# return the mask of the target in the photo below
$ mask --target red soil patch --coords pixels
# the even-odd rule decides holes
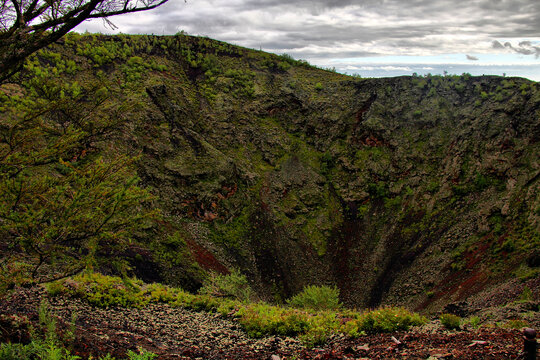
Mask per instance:
[[[201,246],[191,239],[188,239],[186,242],[190,251],[198,264],[202,267],[207,270],[214,271],[223,274],[229,274],[230,272],[225,266],[218,261],[210,251]]]
[[[479,267],[480,263],[487,258],[486,254],[490,246],[487,236],[477,244],[476,250],[464,252],[464,259],[465,264],[461,270],[457,271],[452,271],[447,277],[443,278],[435,288],[437,290],[432,298],[425,301],[416,308],[416,310],[424,309],[435,300],[443,298],[453,298],[454,301],[461,301],[472,295],[477,293],[482,290],[490,283],[490,279],[482,267]]]

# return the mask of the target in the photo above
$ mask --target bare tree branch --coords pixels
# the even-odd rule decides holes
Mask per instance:
[[[88,19],[101,18],[153,9],[165,3],[169,0],[20,0],[0,0],[0,82],[4,81],[18,71],[26,58],[36,51],[56,41],[84,21]]]
[[[38,11],[38,14],[34,16],[34,13],[33,13],[38,3],[38,0],[33,0],[25,11],[24,14],[24,21],[27,22],[35,18],[35,17],[44,12],[44,10],[40,13]],[[42,8],[45,8],[45,6],[42,6]]]
[[[23,20],[23,18],[20,7],[16,0],[13,0],[11,1],[16,14],[16,19],[15,24],[20,27],[21,25],[25,25],[21,23]]]

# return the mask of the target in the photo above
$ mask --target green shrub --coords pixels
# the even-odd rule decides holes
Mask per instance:
[[[319,91],[323,89],[323,86],[321,82],[319,82],[315,84],[315,90]]]
[[[75,331],[73,327],[61,336],[58,335],[56,319],[51,312],[47,301],[42,301],[39,308],[38,313],[39,326],[35,328],[30,328],[31,342],[27,345],[6,343],[0,344],[0,360],[32,360],[36,359],[53,360],[77,360],[81,359],[79,356],[71,355],[70,351],[66,348],[66,344],[73,341]],[[128,351],[128,360],[150,360],[156,357],[157,355],[139,348],[139,353]],[[116,278],[108,277],[97,274],[93,274],[92,279],[99,279],[101,284],[104,283],[104,279],[119,285],[120,281]],[[103,360],[115,360],[109,354],[99,359]],[[153,294],[155,289],[164,286],[158,285],[149,290],[150,294]],[[72,322],[76,318],[72,315]],[[60,289],[57,283],[56,289]],[[106,291],[110,291],[109,287]]]
[[[386,183],[382,181],[380,181],[376,183],[368,183],[367,192],[374,198],[378,199],[382,199],[389,196],[389,191]]]
[[[459,316],[451,314],[445,313],[447,314],[441,314],[440,316],[440,320],[443,326],[450,330],[455,329],[460,329],[461,319]]]
[[[389,332],[408,329],[412,326],[424,324],[427,320],[421,316],[401,308],[384,308],[360,313],[350,310],[339,312],[320,309],[336,309],[340,307],[338,299],[339,291],[335,288],[310,286],[288,302],[294,305],[308,310],[270,305],[265,303],[243,303],[233,299],[248,299],[246,292],[247,280],[237,272],[227,275],[217,275],[207,283],[199,295],[190,294],[179,289],[170,288],[160,284],[145,284],[135,279],[124,279],[87,272],[69,279],[63,280],[48,286],[49,290],[53,289],[56,294],[68,294],[79,297],[97,306],[104,307],[113,306],[140,307],[149,303],[164,302],[174,306],[189,308],[199,311],[215,312],[235,318],[238,322],[251,337],[260,337],[269,335],[292,336],[299,336],[306,346],[310,347],[323,344],[331,334],[344,333],[354,337],[368,333]],[[130,359],[142,360],[151,359],[152,354],[132,353]],[[7,354],[13,353],[18,354],[26,350],[19,347],[0,349]],[[39,312],[47,315],[46,309]],[[49,338],[55,341],[52,334]],[[42,326],[47,327],[44,320]],[[16,359],[23,357],[16,355]],[[43,319],[48,317],[42,314]]]
[[[428,184],[426,190],[431,193],[435,193],[439,190],[440,186],[439,182],[436,180],[431,180]]]
[[[87,272],[75,277],[70,281],[64,282],[65,287],[63,291],[87,300],[91,304],[103,308],[107,308],[111,306],[134,307],[140,308],[148,304],[149,300],[145,298],[140,290],[142,282],[135,280],[128,282],[118,277],[110,277],[91,272]],[[59,291],[55,288],[59,285],[54,285],[49,288],[55,292]]]
[[[529,287],[525,286],[519,298],[520,301],[531,301],[533,300],[533,296],[532,291]]]
[[[465,84],[459,83],[458,83],[454,85],[455,90],[459,93],[463,93],[465,89]]]
[[[462,197],[467,195],[471,192],[471,188],[469,184],[462,184],[460,185],[454,185],[452,186],[452,190],[455,195],[459,197]]]
[[[15,343],[17,344],[6,343],[2,343],[4,344],[0,344],[0,359],[7,360],[22,360],[31,359],[34,354],[35,356],[35,350],[32,343],[26,345]]]
[[[290,69],[291,67],[291,65],[289,63],[285,62],[278,62],[277,65],[277,69],[281,71],[286,71]]]
[[[473,316],[468,319],[467,319],[466,323],[470,325],[475,329],[477,329],[479,326],[480,322],[480,318],[477,316]]]
[[[311,285],[304,288],[304,290],[287,301],[289,305],[297,308],[301,308],[317,310],[335,310],[340,307],[339,298],[339,291],[338,287],[318,286]]]
[[[540,269],[538,268],[531,268],[526,265],[527,264],[522,264],[517,270],[515,270],[513,274],[518,278],[523,281],[534,278],[538,277],[540,274]]]
[[[490,183],[490,179],[483,174],[479,172],[477,172],[474,180],[474,184],[475,188],[477,191],[481,191],[489,187]]]
[[[6,343],[0,344],[0,360],[33,360],[37,359],[50,360],[79,360],[83,358],[75,355],[71,355],[70,352],[61,345],[55,344],[44,344],[34,341],[33,341],[25,345],[17,343]],[[126,360],[151,360],[158,356],[153,353],[140,349],[138,354],[132,351],[128,351],[128,356]],[[98,358],[97,360],[114,360],[116,359],[109,354]]]
[[[72,354],[66,349],[62,340],[57,333],[57,326],[56,321],[49,309],[47,302],[42,301],[38,310],[39,318],[39,326],[36,328],[30,328],[31,342],[27,344],[7,343],[0,344],[0,359],[5,360],[31,360],[35,359],[54,360],[77,360],[81,358]]]
[[[151,360],[158,356],[154,353],[148,352],[142,348],[139,348],[139,353],[136,353],[130,350],[129,350],[127,354],[129,360]]]
[[[85,300],[96,307],[107,308],[111,306],[131,307],[140,308],[150,303],[167,303],[175,306],[207,311],[211,312],[216,311],[222,314],[228,314],[240,304],[236,301],[204,295],[193,295],[182,290],[168,287],[161,284],[145,284],[136,279],[123,279],[89,272],[61,281],[47,285],[47,289],[51,295],[68,294]]]
[[[279,56],[279,57],[284,61],[292,65],[295,65],[298,61],[296,60],[290,55],[286,53],[284,53]]]
[[[209,295],[216,297],[222,297],[234,299],[241,301],[249,301],[253,296],[253,292],[249,285],[247,278],[235,269],[232,273],[226,275],[213,273],[203,285],[203,286],[199,291],[200,294]]]
[[[425,80],[418,80],[416,81],[416,85],[419,89],[423,89],[426,88],[427,84],[427,81]]]
[[[79,356],[71,355],[70,352],[61,346],[56,344],[45,344],[33,341],[26,345],[6,343],[0,345],[0,359],[5,360],[32,360],[36,359],[53,360],[76,360],[81,359]]]
[[[314,316],[309,316],[307,321],[308,325],[307,331],[299,336],[300,340],[309,348],[324,344],[332,333],[336,333],[340,331],[341,324],[340,320],[335,312],[322,312]]]
[[[407,330],[412,326],[418,326],[426,323],[427,319],[415,313],[413,313],[403,308],[384,307],[374,310],[365,312],[361,314],[355,319],[345,324],[345,332],[349,335],[354,337],[366,333],[370,333],[391,332],[401,330]]]
[[[144,284],[141,280],[107,276],[92,272],[85,272],[70,279],[52,283],[47,285],[47,289],[51,295],[67,294],[84,299],[94,306],[105,308],[116,306],[141,308],[151,302],[173,302],[177,297],[181,295],[181,290],[172,289],[160,284]]]
[[[393,198],[384,198],[384,205],[386,209],[393,209],[398,208],[400,207],[402,203],[402,199],[401,196],[397,196]]]
[[[261,337],[267,335],[276,335],[293,336],[305,332],[308,327],[308,314],[304,312],[294,309],[288,309],[276,306],[272,306],[264,303],[246,305],[240,309],[238,313],[240,323],[249,336],[256,337]]]
[[[499,323],[497,323],[498,326],[502,328],[509,329],[522,329],[522,328],[530,326],[528,322],[523,320],[517,319],[512,319],[505,322]]]

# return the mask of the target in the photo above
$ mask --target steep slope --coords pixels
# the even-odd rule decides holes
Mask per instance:
[[[40,66],[67,82],[86,84],[102,81],[115,90],[119,101],[131,101],[137,105],[121,138],[100,146],[108,151],[142,155],[136,171],[145,185],[151,188],[164,215],[163,229],[174,235],[153,238],[152,231],[139,234],[141,247],[130,255],[137,274],[146,279],[161,280],[196,289],[206,271],[226,272],[236,267],[246,274],[262,299],[282,301],[309,284],[337,284],[345,304],[358,307],[395,304],[435,311],[452,302],[466,300],[505,282],[538,277],[540,238],[539,150],[540,128],[540,93],[537,83],[517,78],[454,76],[405,77],[386,79],[358,79],[310,67],[304,62],[238,47],[204,38],[184,37],[73,35],[34,58],[26,72],[30,73]]]

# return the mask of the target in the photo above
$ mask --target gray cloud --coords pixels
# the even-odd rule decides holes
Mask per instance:
[[[519,42],[517,46],[513,45],[509,42],[505,42],[504,45],[497,41],[492,41],[492,48],[497,49],[507,49],[513,52],[518,53],[524,55],[533,55],[538,59],[540,56],[540,46],[536,46],[531,43],[531,41],[523,41]]]
[[[492,42],[492,48],[497,49],[503,49],[505,48],[504,45],[499,42],[500,41],[495,40],[493,41]]]
[[[540,0],[366,0],[360,1],[346,0],[190,0],[186,2],[178,0],[171,0],[167,4],[152,11],[110,19],[125,33],[137,33],[172,34],[182,30],[195,35],[203,35],[244,46],[278,53],[286,52],[298,58],[313,59],[395,55],[424,55],[482,53],[509,51],[520,54],[539,56],[540,32]],[[84,25],[94,31],[100,27],[94,23]],[[468,55],[467,60],[475,60],[473,56]]]
[[[479,60],[478,57],[473,56],[469,55],[466,55],[466,58],[469,60],[473,61],[477,61]]]

